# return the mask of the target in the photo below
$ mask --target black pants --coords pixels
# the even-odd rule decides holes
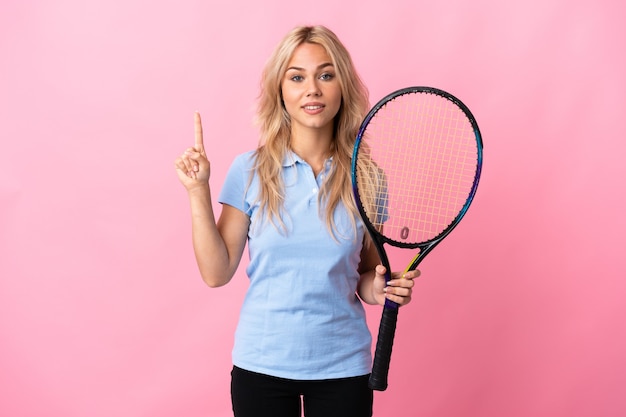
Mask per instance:
[[[248,371],[234,367],[232,373],[231,392],[234,417],[300,417],[302,405],[305,417],[372,417],[373,394],[368,385],[368,375],[350,378],[308,381],[294,380],[273,377]]]

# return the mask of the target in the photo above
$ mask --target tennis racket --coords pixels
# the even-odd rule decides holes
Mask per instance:
[[[406,268],[405,272],[415,269],[428,253],[451,232],[464,216],[474,197],[480,178],[482,162],[482,141],[478,126],[469,109],[459,99],[444,91],[429,87],[410,87],[393,92],[378,102],[369,112],[361,125],[355,144],[352,161],[352,182],[356,204],[386,271],[387,283],[391,278],[391,269],[384,245],[415,250],[415,256]],[[372,389],[382,391],[386,389],[399,305],[387,299],[383,310],[369,384]]]

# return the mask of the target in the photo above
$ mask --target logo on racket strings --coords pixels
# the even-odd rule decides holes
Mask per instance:
[[[410,231],[408,227],[406,226],[401,229],[400,236],[403,240],[405,240],[407,239],[409,235],[409,231]]]

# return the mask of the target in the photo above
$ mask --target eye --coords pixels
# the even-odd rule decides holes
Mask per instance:
[[[301,82],[304,78],[300,75],[294,75],[289,78],[292,81],[297,82]]]
[[[324,73],[320,75],[319,79],[325,81],[329,81],[333,79],[335,77],[334,74],[330,73]]]

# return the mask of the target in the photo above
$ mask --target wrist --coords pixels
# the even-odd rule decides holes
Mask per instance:
[[[197,184],[187,187],[187,191],[190,198],[197,196],[201,197],[205,197],[206,195],[210,194],[210,189],[208,181],[204,181],[206,182],[201,182]]]

